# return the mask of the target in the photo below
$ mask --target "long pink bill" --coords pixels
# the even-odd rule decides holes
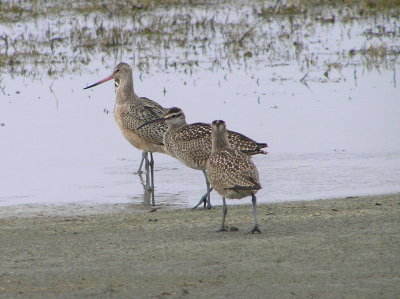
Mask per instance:
[[[85,89],[86,89],[96,86],[105,82],[113,79],[113,76],[111,75],[91,85],[84,88]]]

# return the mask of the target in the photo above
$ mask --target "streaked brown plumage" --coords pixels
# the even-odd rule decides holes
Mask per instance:
[[[163,118],[157,119],[149,122],[141,126],[144,126],[151,123],[165,121],[168,126],[163,139],[164,145],[167,153],[174,157],[187,166],[194,169],[202,170],[206,178],[206,183],[208,184],[207,176],[205,172],[207,161],[211,153],[212,146],[211,135],[211,128],[210,124],[200,123],[187,124],[185,118],[183,111],[179,108],[173,107],[167,111]],[[251,139],[239,133],[232,131],[227,131],[227,137],[232,147],[248,155],[261,154],[267,153],[261,149],[268,146],[266,143],[258,143]],[[207,207],[211,208],[209,200],[209,188],[207,185]]]
[[[226,125],[224,121],[219,120],[212,123],[212,152],[209,158],[206,166],[209,182],[213,187],[223,198],[223,213],[220,231],[226,231],[225,223],[225,219],[227,212],[225,198],[236,199],[240,199],[248,196],[252,196],[254,224],[249,233],[260,232],[256,216],[256,199],[255,195],[261,187],[259,180],[259,175],[257,170],[250,157],[237,150],[233,149],[230,145],[227,135]]]
[[[187,124],[183,111],[179,108],[173,107],[167,111],[163,118],[155,120],[150,123],[157,123],[164,120],[168,126],[163,139],[163,142],[167,153],[176,158],[189,167],[200,170],[204,169],[207,161],[211,153],[212,144],[211,139],[211,125],[204,123],[199,123]],[[268,146],[266,143],[258,143],[251,139],[239,133],[232,131],[227,131],[227,135],[229,142],[233,148],[250,155],[267,153],[261,149]]]
[[[153,161],[152,152],[158,152],[165,153],[165,148],[163,144],[163,136],[167,128],[166,124],[162,123],[154,123],[144,128],[138,129],[141,124],[161,117],[167,110],[157,103],[145,97],[141,98],[134,93],[132,70],[128,64],[122,62],[115,67],[112,74],[104,79],[85,88],[90,88],[110,80],[115,80],[116,101],[114,111],[115,119],[119,126],[125,138],[135,147],[143,152],[143,158],[139,170],[140,171],[144,158],[146,161],[146,168],[150,168],[151,173],[150,176],[151,186],[149,186],[149,174],[147,170],[147,179],[146,187],[152,191],[154,200],[154,190]],[[151,158],[149,163],[146,153],[150,153]]]

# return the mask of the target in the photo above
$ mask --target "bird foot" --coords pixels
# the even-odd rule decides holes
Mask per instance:
[[[193,210],[197,209],[199,206],[203,204],[204,205],[202,209],[211,209],[211,204],[210,207],[206,207],[207,203],[207,197],[203,196],[197,204],[191,209]]]
[[[251,230],[246,233],[249,234],[254,234],[256,232],[261,233],[261,232],[258,227],[258,225],[255,225]]]
[[[200,208],[197,207],[200,205],[196,205],[196,206],[191,209],[193,210],[197,210],[195,209],[201,210],[205,210],[203,211],[208,210],[214,209],[214,207],[210,205],[209,206],[205,206]]]
[[[222,227],[217,230],[215,231],[218,232],[224,232],[228,231],[227,228],[228,227]]]
[[[199,206],[203,204],[203,208],[201,209],[206,210],[211,210],[213,207],[209,201],[207,199],[207,194],[203,195],[199,202],[191,209],[194,210],[199,207]]]
[[[221,227],[218,231],[217,229],[216,232],[229,232],[227,231],[231,232],[238,231],[240,230],[236,227],[230,226],[232,227],[228,226],[223,226],[225,227]]]

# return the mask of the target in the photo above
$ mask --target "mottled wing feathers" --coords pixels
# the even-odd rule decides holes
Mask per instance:
[[[193,123],[195,124],[188,125],[181,128],[177,131],[175,133],[177,139],[178,137],[180,141],[187,141],[207,139],[207,141],[210,145],[211,147],[211,130],[210,125],[203,123]]]
[[[211,127],[209,124],[201,123],[196,123],[186,126],[179,130],[179,132],[176,138],[179,138],[179,142],[190,141],[194,144],[195,143],[201,147],[205,146],[211,150]],[[227,131],[228,140],[232,148],[240,151],[248,155],[263,154],[267,153],[261,149],[267,147],[267,143],[258,143],[250,138],[244,135],[237,132],[231,131]]]
[[[163,122],[157,123],[153,123],[140,129],[136,129],[142,124],[154,119],[161,117],[163,112],[159,109],[157,107],[153,107],[141,105],[130,105],[128,110],[127,109],[122,112],[121,119],[124,127],[136,132],[140,136],[153,143],[159,145],[163,145],[163,135],[167,129],[167,125]]]
[[[211,155],[209,160],[207,169],[212,180],[217,182],[214,184],[223,189],[253,190],[258,190],[261,188],[257,169],[249,157],[242,153],[232,149],[224,149]]]
[[[244,135],[237,132],[227,130],[227,134],[228,138],[231,147],[244,153],[248,155],[262,154],[266,154],[267,153],[261,149],[267,147],[267,143],[258,143],[250,138]]]
[[[148,109],[149,111],[154,117],[155,118],[161,117],[168,109],[165,108],[156,102],[146,97],[140,97],[142,103],[144,108]]]
[[[184,126],[170,133],[172,134],[166,133],[164,141],[166,147],[171,154],[188,166],[197,169],[203,169],[207,160],[211,153],[211,133],[209,129],[209,125],[200,123]]]

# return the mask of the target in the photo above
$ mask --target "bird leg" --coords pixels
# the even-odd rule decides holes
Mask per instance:
[[[146,177],[145,184],[143,184],[143,186],[145,190],[145,192],[151,192],[151,205],[155,205],[154,194],[154,162],[153,155],[150,151],[150,161],[148,157],[148,152],[147,152],[142,151],[142,158],[138,171],[140,178],[142,173],[141,169],[143,165],[143,161],[146,173]]]
[[[144,188],[146,192],[150,192],[151,191],[150,180],[150,173],[149,168],[151,168],[149,159],[148,158],[148,154],[149,153],[145,152],[145,162],[146,178],[146,182]]]
[[[208,195],[207,191],[202,197],[198,203],[197,205],[192,208],[194,210],[195,209],[202,204],[204,204],[204,209],[205,209],[207,201],[207,193]],[[210,188],[210,194],[213,189],[213,187]]]
[[[221,232],[226,231],[228,230],[226,226],[225,225],[225,220],[227,213],[227,208],[226,204],[225,197],[222,197],[223,201],[223,211],[221,225],[219,230],[217,230],[217,232]]]
[[[195,209],[202,204],[204,204],[203,210],[204,209],[211,209],[212,207],[210,201],[210,194],[213,189],[213,187],[211,187],[208,179],[207,174],[205,170],[202,170],[206,180],[207,192],[207,193],[203,195],[199,202],[191,209]]]
[[[145,191],[145,192],[149,192],[151,191],[150,180],[150,173],[149,169],[150,167],[150,163],[148,157],[148,152],[143,151],[142,154],[142,159],[137,172],[141,179],[142,184]],[[146,171],[146,176],[145,183],[144,183],[141,175],[143,174],[142,168],[144,162],[145,173]]]
[[[211,209],[212,208],[210,200],[210,195],[211,189],[210,184],[208,179],[207,174],[205,170],[203,170],[203,173],[205,177],[207,189],[207,206],[204,208],[209,209]]]
[[[150,177],[151,185],[149,191],[150,189],[151,195],[151,203],[154,207],[155,203],[154,196],[154,163],[153,154],[154,153],[150,152],[150,160],[149,164],[150,168]]]
[[[261,232],[258,227],[258,225],[256,213],[256,197],[253,193],[252,195],[252,212],[253,216],[254,224],[252,228],[248,233],[249,234],[254,234],[256,232],[261,233]]]
[[[147,161],[147,152],[142,151],[144,152],[142,152],[142,157],[139,167],[137,171],[138,174],[142,174],[143,173],[142,168],[144,160],[145,161]]]
[[[191,209],[194,210],[202,204],[204,203],[204,207],[202,208],[205,208],[207,199],[207,193],[204,195],[203,195],[199,202]]]

